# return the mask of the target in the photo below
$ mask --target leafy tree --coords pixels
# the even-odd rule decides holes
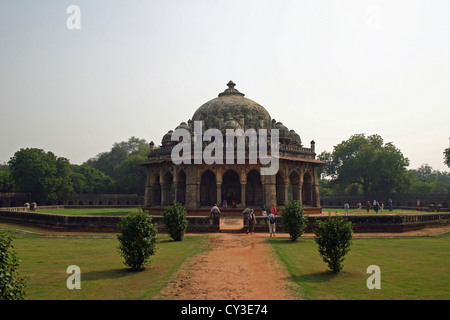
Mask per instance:
[[[446,164],[449,168],[450,166],[450,147],[449,147],[444,150],[444,164]]]
[[[285,232],[289,233],[291,241],[296,241],[303,234],[307,224],[307,220],[304,214],[304,209],[299,200],[291,200],[283,209],[281,215],[281,222],[285,231]]]
[[[163,221],[166,227],[167,231],[173,240],[177,241],[181,241],[183,238],[188,225],[187,217],[187,213],[184,207],[181,203],[176,202],[172,205],[166,207],[163,213]]]
[[[14,182],[12,178],[10,173],[7,171],[0,171],[0,192],[14,192]]]
[[[414,169],[408,170],[409,178],[411,182],[408,189],[408,193],[413,194],[425,194],[436,193],[445,194],[450,193],[450,174],[447,172],[442,172],[438,170],[433,170],[433,168],[427,164],[422,164],[418,169]]]
[[[117,185],[116,189],[120,192],[125,193],[133,193],[138,194],[143,192],[145,186],[145,182],[147,175],[147,169],[144,167],[138,165],[147,160],[150,149],[149,145],[143,140],[143,142],[132,151],[125,160],[115,168],[115,172]]]
[[[17,271],[20,261],[17,257],[15,252],[11,250],[13,247],[12,243],[13,237],[5,233],[0,233],[0,300],[23,300],[25,296],[26,279],[19,277]]]
[[[16,191],[21,192],[30,193],[39,201],[53,200],[73,194],[74,192],[71,182],[71,171],[69,161],[65,158],[58,158],[51,152],[46,152],[42,149],[30,148],[21,149],[15,153],[8,163],[11,175],[16,187]]]
[[[378,135],[372,135],[367,137],[363,134],[355,134],[348,139],[335,146],[332,153],[324,152],[319,155],[318,158],[328,163],[322,170],[322,178],[329,177],[335,185],[345,190],[350,184],[357,184],[361,186],[364,195],[371,193],[386,193],[400,191],[403,187],[408,185],[408,177],[406,168],[409,164],[409,160],[390,142],[384,144],[382,138]],[[355,193],[358,189],[353,189]]]
[[[139,167],[137,164],[146,160],[150,151],[150,147],[146,141],[135,137],[132,137],[125,141],[114,144],[110,151],[99,153],[96,157],[92,158],[85,162],[85,164],[99,170],[113,179],[114,185],[114,191],[120,193],[142,193],[145,186],[146,172],[145,168]]]
[[[112,191],[113,185],[113,180],[108,176],[99,170],[93,168],[86,164],[80,165],[72,165],[72,181],[75,192],[79,194],[97,194],[108,193]]]
[[[124,264],[136,271],[143,270],[149,263],[150,256],[154,254],[156,250],[157,236],[158,232],[156,227],[156,223],[152,223],[152,217],[141,209],[136,213],[131,213],[127,216],[122,218],[119,223],[120,234],[118,236],[120,254],[124,257]]]
[[[334,216],[330,216],[323,221],[315,219],[318,226],[315,231],[315,241],[318,245],[319,254],[328,265],[331,270],[336,273],[342,270],[345,256],[350,251],[350,245],[352,244],[353,230],[352,222],[342,217]]]

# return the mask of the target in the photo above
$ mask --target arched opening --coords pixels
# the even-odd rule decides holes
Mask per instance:
[[[303,205],[312,205],[313,201],[312,188],[312,178],[309,172],[306,172],[303,177],[302,195]]]
[[[223,176],[222,181],[222,201],[225,199],[230,206],[234,200],[237,204],[241,202],[241,188],[240,179],[238,173],[232,170],[228,170]]]
[[[151,190],[151,197],[152,205],[155,206],[161,205],[161,190],[160,177],[158,174],[155,178],[155,183]]]
[[[295,171],[294,171],[290,174],[289,179],[289,193],[290,191],[289,198],[291,200],[300,200],[300,179],[299,174]]]
[[[215,204],[217,200],[217,192],[216,177],[214,173],[210,170],[208,170],[203,173],[201,177],[200,194],[200,205],[203,206],[211,206]]]
[[[177,176],[177,188],[176,193],[177,191],[176,197],[176,201],[182,203],[184,206],[186,199],[186,175],[184,171],[180,171]]]
[[[261,206],[263,202],[263,196],[261,179],[260,174],[257,170],[252,170],[248,173],[247,177],[246,192],[246,205]]]
[[[277,205],[284,205],[285,199],[285,195],[284,180],[280,172],[279,171],[276,175],[276,197]]]
[[[164,175],[164,180],[162,188],[163,196],[163,205],[168,205],[172,204],[175,198],[175,196],[173,186],[173,175],[168,170]]]

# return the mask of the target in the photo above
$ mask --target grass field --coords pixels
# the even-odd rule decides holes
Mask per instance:
[[[131,212],[137,212],[139,208],[83,208],[81,209],[55,209],[39,210],[36,212],[42,213],[63,215],[94,216],[125,216]],[[383,213],[379,212],[378,215],[383,214],[407,214],[428,213],[426,212],[421,212],[414,210],[394,209],[392,213],[385,209]],[[338,208],[323,208],[322,211],[324,213],[335,213],[344,214],[344,209]],[[349,212],[351,214],[367,214],[367,211],[365,209],[358,213],[357,209],[350,209]],[[369,213],[374,215],[376,214],[372,208]]]
[[[386,238],[354,239],[350,251],[345,259],[343,271],[337,275],[332,273],[319,255],[317,246],[312,238],[302,238],[297,242],[293,242],[285,238],[273,238],[269,240],[279,258],[285,265],[290,274],[290,280],[296,284],[296,294],[305,299],[366,299],[388,300],[427,299],[450,299],[450,232],[440,236],[426,237]],[[367,268],[370,264],[380,266],[381,276],[381,289],[368,289],[366,283],[367,279],[371,274],[366,274]]]
[[[132,272],[123,263],[123,259],[118,252],[118,241],[115,234],[100,234],[81,237],[74,235],[66,237],[56,234],[49,234],[45,232],[33,233],[33,229],[27,228],[26,232],[16,233],[13,243],[16,252],[20,260],[20,275],[28,278],[26,290],[26,299],[35,300],[85,299],[118,300],[152,299],[166,283],[181,264],[195,254],[203,250],[203,243],[207,236],[203,235],[186,236],[183,241],[179,242],[172,241],[167,235],[161,235],[156,254],[151,259],[151,263],[144,272]],[[71,275],[65,272],[70,265],[78,265],[81,270],[81,290],[69,290],[66,285],[67,278]],[[0,232],[14,232],[24,228],[12,225],[0,224]]]
[[[430,212],[414,210],[399,209],[395,209],[391,212],[390,213],[389,209],[384,209],[383,212],[379,211],[376,214],[375,211],[371,208],[368,213],[365,208],[362,208],[360,212],[355,208],[350,208],[349,210],[349,214],[371,214],[375,215],[388,214],[423,214],[428,213]],[[323,213],[335,213],[344,214],[345,212],[346,211],[342,208],[327,208],[325,207],[321,209]]]
[[[131,212],[136,212],[139,210],[136,208],[84,208],[80,209],[56,209],[38,210],[37,213],[42,213],[62,215],[81,216],[125,216]]]

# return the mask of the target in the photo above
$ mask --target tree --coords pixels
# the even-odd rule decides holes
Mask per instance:
[[[399,191],[408,183],[408,177],[406,168],[409,164],[409,160],[403,156],[400,150],[395,147],[391,142],[384,144],[382,138],[378,135],[372,135],[367,137],[363,134],[355,134],[348,139],[335,146],[332,153],[324,152],[317,157],[327,162],[327,166],[322,171],[322,176],[331,178],[334,184],[345,190],[350,184],[357,184],[361,186],[364,195],[371,193],[387,193]]]
[[[188,225],[187,217],[187,213],[184,207],[181,203],[176,202],[172,205],[166,207],[163,213],[163,222],[165,225],[167,231],[173,240],[177,241],[181,241],[183,238]]]
[[[349,252],[352,241],[353,233],[353,227],[351,222],[345,218],[336,216],[330,216],[323,221],[316,219],[317,227],[315,230],[315,241],[318,245],[319,253],[323,259],[323,261],[327,263],[330,269],[335,273],[341,271],[343,267],[343,262],[346,254]]]
[[[72,181],[75,192],[79,194],[97,194],[108,193],[112,191],[113,185],[113,180],[98,169],[93,168],[86,164],[80,165],[72,165]]]
[[[291,241],[295,241],[303,234],[307,224],[307,220],[304,214],[304,209],[299,200],[292,200],[288,202],[288,203],[282,211],[281,216],[281,221],[285,232],[289,233]]]
[[[150,151],[150,147],[146,141],[135,137],[132,137],[125,141],[114,144],[110,151],[99,153],[97,156],[86,161],[85,164],[102,172],[113,179],[114,185],[114,191],[120,193],[142,193],[145,186],[146,172],[145,168],[138,166],[138,163],[144,162],[147,158]]]
[[[37,201],[46,201],[64,197],[74,193],[71,181],[71,170],[69,160],[65,158],[58,158],[51,152],[46,152],[42,149],[30,148],[25,148],[16,152],[9,162],[10,173],[18,192],[31,193]]]
[[[141,209],[136,213],[130,213],[127,217],[122,217],[119,223],[120,234],[118,236],[120,254],[124,257],[124,264],[136,271],[142,270],[149,264],[149,260],[156,250],[157,236],[158,232],[156,227],[156,223],[152,223],[152,217]]]
[[[0,233],[0,300],[23,300],[25,296],[26,279],[19,277],[17,270],[19,266],[20,261],[17,257],[15,252],[11,250],[13,248],[12,244],[13,238],[5,233]]]
[[[449,147],[444,150],[444,164],[446,164],[449,168],[450,166],[450,147]]]

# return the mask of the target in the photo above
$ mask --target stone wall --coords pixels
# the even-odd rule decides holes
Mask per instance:
[[[42,202],[37,202],[38,206],[63,205],[94,206],[142,206],[145,198],[136,194],[86,194],[84,195],[76,195],[65,198],[67,199]],[[18,193],[0,193],[0,207],[13,207],[22,206],[27,202],[29,203],[36,202],[30,194]]]
[[[359,195],[339,195],[327,196],[321,195],[321,206],[327,208],[343,208],[346,201],[349,201],[351,207],[354,208],[359,200],[362,204],[364,210],[366,202],[368,201],[372,204],[373,200],[382,201],[387,209],[388,200],[392,198],[394,208],[417,208],[417,201],[420,200],[422,207],[427,207],[432,204],[436,205],[441,204],[444,209],[449,208],[450,202],[450,195],[446,194],[428,194],[396,195],[391,195],[376,194],[367,196]]]
[[[47,214],[32,212],[23,212],[0,210],[0,221],[7,221],[22,224],[31,225],[48,229],[71,231],[106,232],[118,232],[118,224],[121,218],[118,216],[74,216]],[[215,218],[194,216],[188,218],[188,227],[187,232],[215,232],[219,230],[219,219]],[[162,216],[153,216],[153,221],[157,223],[157,227],[161,232],[165,232]]]
[[[350,215],[346,217],[348,219],[353,223],[354,231],[358,233],[371,232],[402,232],[421,229],[427,227],[433,227],[447,225],[450,223],[450,212],[444,213],[430,213],[399,215],[365,215],[361,214],[355,215]],[[255,232],[268,232],[268,217],[257,216],[256,219]],[[312,233],[316,225],[316,220],[323,220],[329,216],[307,216],[307,228],[304,232]],[[284,232],[279,215],[276,218],[276,228],[277,232]],[[248,224],[246,220],[244,229],[247,229]]]

